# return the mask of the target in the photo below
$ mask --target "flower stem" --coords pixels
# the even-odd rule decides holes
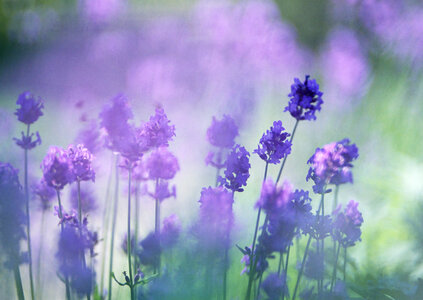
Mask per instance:
[[[339,254],[341,245],[339,242],[337,252],[336,254],[334,266],[332,279],[331,281],[330,292],[334,291],[333,290],[333,287],[336,280],[337,267]],[[336,241],[335,244],[336,246]]]
[[[344,257],[343,272],[343,279],[345,285],[346,282],[346,272],[347,256],[347,247],[344,247]]]
[[[249,300],[251,296],[251,290],[255,271],[256,267],[256,261],[254,253],[258,230],[259,224],[260,223],[261,207],[259,207],[256,221],[254,234],[253,238],[252,249],[251,247],[250,263],[249,280],[248,282],[247,291],[245,299]],[[267,177],[268,167],[268,162],[266,162],[263,182],[265,181]]]
[[[22,282],[19,267],[20,266],[16,263],[13,271],[14,271],[15,284],[18,298],[19,300],[23,300],[25,299],[23,290],[22,286]]]
[[[280,254],[280,255],[278,267],[278,277],[280,276],[281,272],[281,270],[283,265],[282,261],[283,263],[283,253],[281,250],[279,254]]]
[[[27,229],[27,241],[28,253],[29,273],[30,285],[31,299],[34,300],[35,298],[34,290],[33,271],[32,259],[31,238],[30,225],[31,225],[30,221],[29,202],[28,178],[28,149],[24,149],[24,181],[25,197],[25,201]],[[29,137],[30,126],[28,123],[27,128],[26,136]]]
[[[155,210],[155,235],[159,242],[160,244],[160,201],[158,197],[157,196],[159,183],[159,179],[157,177],[155,185]],[[156,272],[160,273],[161,258],[159,254],[158,262],[156,266],[154,266],[154,271],[156,274]]]
[[[282,295],[282,300],[286,299],[285,298],[286,283],[287,273],[289,258],[290,250],[291,246],[289,244],[287,251],[286,259],[285,263],[284,272],[284,281]]]
[[[60,196],[60,192],[57,188],[56,190],[58,199],[59,209],[59,215],[60,221],[61,231],[62,233],[64,228],[63,221],[63,214],[61,200]],[[65,279],[66,295],[66,299],[69,300],[71,299],[70,292],[69,280],[67,275],[65,273]]]
[[[133,251],[135,255],[134,254],[133,263],[133,269],[135,274],[138,265],[137,261],[136,250],[138,246],[138,242],[139,222],[139,190],[140,182],[136,180],[135,185],[136,183],[135,190],[135,214],[134,243],[134,247],[135,249]],[[138,289],[134,288],[134,295],[136,299],[137,297],[137,290]]]
[[[108,176],[106,193],[105,198],[105,202],[103,214],[103,223],[102,221],[103,227],[103,234],[104,238],[103,243],[103,249],[102,254],[103,252],[101,267],[100,293],[102,296],[104,289],[104,282],[106,262],[106,255],[108,242],[109,232],[108,227],[109,229],[110,223],[109,225],[110,211],[110,190],[112,174],[114,162],[113,163],[113,158],[114,154],[112,153],[110,168]]]
[[[128,208],[127,229],[127,247],[128,259],[129,273],[130,283],[131,300],[135,300],[134,296],[133,275],[132,271],[131,250],[131,200],[131,180],[132,166],[129,166],[128,171]]]
[[[40,243],[37,260],[37,285],[38,295],[39,299],[43,299],[42,294],[42,287],[41,264],[41,260],[43,249],[43,245],[44,239],[42,233],[40,236]],[[41,213],[40,232],[40,233],[44,232],[45,211],[44,209],[43,209]]]
[[[324,235],[321,240],[321,246],[322,264],[323,273],[324,275],[324,263],[325,259],[324,250]],[[322,196],[322,216],[322,228],[324,228],[324,207],[325,209],[324,202],[324,194],[323,192]],[[324,277],[323,275],[322,277],[320,280],[321,290],[323,289],[323,285]],[[325,186],[323,191],[324,193],[326,189],[326,188]]]
[[[288,156],[289,155],[285,155],[284,159],[283,160],[277,177],[276,184],[278,183],[281,177],[283,169],[284,169],[285,163]],[[297,127],[299,123],[299,119],[298,121],[297,119],[293,129],[289,142],[292,143]]]
[[[112,278],[113,262],[114,244],[114,240],[116,225],[116,221],[118,205],[119,191],[119,155],[116,156],[115,174],[116,178],[115,179],[115,189],[114,200],[113,209],[112,226],[111,237],[110,250],[109,263],[109,267],[108,292],[108,299],[111,300],[112,298]]]
[[[294,290],[293,296],[292,300],[295,300],[297,293],[300,281],[303,273],[308,252],[312,237],[310,235],[307,243],[303,258],[299,273],[298,274],[298,275],[296,283]]]
[[[227,296],[227,273],[229,265],[228,260],[229,253],[230,234],[229,225],[227,228],[225,245],[224,246],[224,256],[223,275],[223,300],[226,300]],[[232,204],[234,199],[234,194],[235,192],[233,190],[232,195]]]

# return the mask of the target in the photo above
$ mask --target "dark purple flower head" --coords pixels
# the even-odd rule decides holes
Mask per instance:
[[[156,266],[158,263],[160,258],[161,252],[160,241],[158,237],[157,237],[155,233],[150,233],[147,237],[140,242],[140,245],[142,249],[139,254],[139,257],[141,264],[145,265]]]
[[[218,120],[214,117],[213,117],[211,126],[207,130],[207,138],[210,143],[211,144],[217,147],[226,148],[231,148],[234,144],[234,140],[238,135],[238,127],[232,117],[228,115],[223,115],[222,119]]]
[[[122,94],[120,94],[111,100],[111,103],[106,104],[103,109],[99,116],[101,120],[99,125],[106,130],[107,134],[107,146],[114,151],[120,152],[121,147],[122,147],[121,143],[125,141],[129,131],[131,130],[128,121],[133,118],[133,114],[131,109],[129,105],[128,99]]]
[[[72,165],[72,171],[75,181],[88,181],[90,180],[95,181],[95,173],[92,167],[92,161],[93,157],[90,151],[82,144],[78,144],[77,146],[70,145],[67,151],[67,155],[69,160]]]
[[[167,147],[175,135],[175,126],[170,124],[170,121],[167,116],[162,107],[157,106],[155,110],[155,115],[151,116],[148,122],[145,123],[141,128],[141,135],[146,139],[146,143],[149,148],[156,148],[165,146]]]
[[[361,241],[361,226],[363,222],[362,214],[358,210],[358,202],[350,200],[345,209],[342,213],[340,204],[333,213],[334,221],[334,226],[332,234],[334,239],[339,242],[340,242],[343,247],[347,247],[354,246],[356,242]]]
[[[281,297],[283,290],[286,285],[284,278],[283,280],[283,276],[284,275],[280,276],[276,273],[270,273],[262,283],[262,288],[268,297],[269,300],[277,300]]]
[[[200,205],[200,221],[199,225],[204,232],[202,232],[203,238],[206,237],[212,239],[216,238],[220,240],[225,239],[233,224],[233,212],[232,208],[233,200],[232,193],[222,187],[208,188],[203,188],[201,192],[201,196],[199,201]]]
[[[300,229],[304,231],[310,223],[313,217],[311,211],[312,210],[311,203],[311,199],[308,191],[300,190],[295,190],[295,192],[291,193],[290,201],[288,206],[293,215],[296,222],[296,226]]]
[[[81,200],[81,204],[82,212],[86,213],[94,211],[97,209],[97,202],[96,197],[94,191],[90,185],[81,185],[80,194]],[[76,185],[72,187],[71,191],[71,195],[70,199],[72,208],[74,209],[78,209],[78,190]]]
[[[282,126],[282,121],[275,121],[272,127],[264,133],[260,140],[258,148],[253,152],[259,154],[260,158],[269,163],[275,164],[279,163],[281,159],[291,153],[291,142],[287,138],[291,135],[283,130],[286,130]]]
[[[46,156],[45,156],[41,165],[45,182],[51,187],[55,188],[57,190],[61,190],[65,185],[70,183],[73,181],[74,177],[72,169],[72,165],[69,159],[67,152],[62,148],[55,146],[51,146],[48,151]]]
[[[33,192],[34,196],[40,200],[42,209],[44,211],[50,208],[51,207],[51,203],[55,196],[56,196],[56,192],[54,188],[48,186],[44,179],[41,179],[39,183],[33,186]]]
[[[89,268],[82,265],[75,265],[72,269],[70,280],[70,285],[73,290],[81,297],[88,294],[91,294],[94,288],[95,276],[96,276],[95,271]]]
[[[160,147],[152,152],[146,160],[146,167],[148,171],[149,177],[151,179],[172,179],[179,170],[179,166],[177,158],[165,147]]]
[[[34,136],[34,132],[29,135],[28,136],[23,133],[25,132],[21,132],[21,139],[15,138],[14,139],[17,145],[23,149],[25,149],[30,150],[41,144],[41,139],[39,134],[38,131],[35,134],[35,138]],[[34,140],[33,141],[33,136],[34,138]]]
[[[161,245],[164,249],[168,249],[176,244],[180,234],[181,228],[181,226],[179,218],[174,214],[173,214],[163,220],[163,224],[160,237],[161,241]]]
[[[159,181],[155,188],[155,189],[154,193],[147,193],[154,199],[156,199],[160,201],[160,202],[164,201],[164,200],[172,197],[176,197],[176,186],[174,185],[170,187],[168,182],[163,180]]]
[[[314,239],[319,240],[323,239],[327,237],[331,234],[332,230],[332,225],[333,225],[331,216],[327,215],[323,217],[319,215],[313,215],[306,227],[305,225],[304,232],[306,234],[310,234]]]
[[[24,210],[25,204],[25,199],[18,177],[18,170],[14,168],[9,164],[0,162],[0,252],[5,254],[6,258],[6,265],[11,268],[23,262],[22,255],[20,248],[20,244],[21,240],[26,239],[25,229],[26,217]]]
[[[266,213],[270,213],[274,212],[283,207],[287,204],[290,199],[293,187],[288,181],[285,181],[281,187],[279,187],[270,179],[268,179],[263,183],[260,197],[256,204],[256,207],[260,207],[266,211]]]
[[[315,152],[307,162],[311,165],[306,180],[312,179],[316,185],[312,187],[316,193],[321,193],[324,186],[328,184],[333,184],[337,185],[346,183],[353,182],[351,168],[353,167],[352,162],[358,158],[358,149],[355,144],[350,144],[349,139],[343,139],[343,140],[325,145],[323,148],[317,148]]]
[[[294,84],[291,85],[291,93],[287,96],[291,98],[290,99],[288,105],[284,111],[289,111],[292,116],[299,121],[300,120],[316,120],[315,112],[321,110],[321,106],[323,103],[321,96],[324,94],[319,90],[319,86],[314,78],[309,80],[310,76],[306,74],[304,83],[297,78],[294,79]]]
[[[242,192],[243,190],[242,186],[246,186],[247,181],[250,175],[249,172],[250,167],[249,158],[250,154],[245,148],[239,145],[235,145],[232,149],[227,158],[225,164],[226,168],[224,172],[225,177],[219,176],[219,183],[229,189],[233,191]]]
[[[21,106],[16,110],[15,114],[18,118],[19,121],[25,124],[29,125],[37,121],[39,117],[43,115],[42,109],[44,108],[43,102],[42,102],[41,98],[36,99],[36,97],[29,92],[24,92],[20,94],[16,103],[16,104]]]

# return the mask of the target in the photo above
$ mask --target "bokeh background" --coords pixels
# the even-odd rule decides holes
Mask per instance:
[[[131,101],[137,122],[146,121],[156,105],[161,103],[176,128],[176,137],[171,147],[179,160],[181,171],[176,177],[177,197],[163,204],[164,216],[176,212],[186,229],[197,219],[201,187],[213,184],[215,171],[203,162],[210,148],[206,140],[206,131],[214,115],[231,114],[240,126],[238,141],[251,151],[255,148],[262,133],[276,120],[281,120],[288,131],[292,130],[295,121],[284,111],[293,78],[309,74],[320,83],[325,103],[315,122],[301,122],[283,176],[299,188],[311,190],[312,183],[306,183],[307,161],[317,147],[347,137],[359,147],[360,156],[354,167],[354,184],[341,188],[340,199],[344,204],[350,199],[359,200],[364,219],[362,242],[350,251],[353,258],[350,271],[356,283],[365,289],[374,284],[403,300],[417,289],[417,279],[423,275],[423,153],[423,91],[422,87],[423,53],[423,4],[419,1],[394,0],[198,1],[160,1],[89,0],[71,1],[0,0],[0,159],[21,168],[24,158],[12,139],[23,130],[13,114],[17,97],[23,91],[28,90],[44,99],[45,113],[35,127],[41,134],[43,144],[30,153],[30,174],[34,181],[41,177],[40,163],[50,145],[66,146],[77,141],[79,133],[97,121],[102,106],[119,92],[125,93]],[[237,244],[248,244],[255,220],[254,204],[258,197],[264,164],[257,155],[251,155],[252,172],[246,192],[236,194],[235,204],[236,228],[233,239]],[[46,219],[49,225],[44,232],[34,229],[34,236],[43,235],[47,241],[45,277],[49,278],[44,287],[46,299],[55,299],[64,293],[55,274],[56,220],[52,213]],[[101,215],[110,165],[110,152],[100,151],[96,154],[97,180],[94,184],[99,212],[91,214],[93,226],[101,232]],[[231,253],[230,296],[235,297],[247,280],[238,276],[243,267],[239,262],[241,255],[235,248]],[[152,229],[153,201],[145,198],[142,209],[142,234]],[[0,294],[13,295],[10,275],[4,271],[0,273]],[[118,223],[118,245],[125,232],[125,191],[122,191],[122,218]],[[270,176],[276,177],[277,169],[270,168]],[[124,261],[123,251],[118,251],[118,260]]]

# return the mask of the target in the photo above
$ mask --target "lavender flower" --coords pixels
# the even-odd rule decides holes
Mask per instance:
[[[81,205],[81,207],[82,211],[86,213],[91,212],[97,209],[97,202],[96,197],[94,193],[94,191],[91,187],[87,185],[80,189]],[[71,194],[70,199],[72,208],[77,209],[78,209],[78,190],[76,186],[72,186]]]
[[[146,265],[153,266],[157,266],[160,259],[161,251],[160,241],[156,234],[154,233],[150,233],[147,237],[140,242],[140,247],[141,245],[142,249],[139,254],[139,257],[141,264]]]
[[[210,143],[211,144],[217,147],[224,148],[231,148],[234,144],[234,140],[237,135],[238,137],[238,127],[235,122],[235,121],[231,116],[227,115],[223,115],[222,119],[218,120],[213,116],[212,123],[207,130],[207,138]]]
[[[324,277],[324,263],[322,253],[320,253],[313,251],[309,251],[309,252],[305,266],[304,272],[305,276],[309,277],[309,278],[318,280]]]
[[[280,299],[281,296],[285,285],[283,278],[276,273],[270,273],[263,282],[261,287],[264,291],[268,297],[269,300],[276,300]]]
[[[270,213],[274,212],[287,204],[290,199],[292,191],[292,186],[287,180],[283,183],[282,187],[278,187],[271,179],[268,179],[263,183],[260,197],[256,204],[256,207],[260,207],[266,211],[266,213]]]
[[[73,177],[72,165],[69,160],[67,152],[63,149],[55,146],[51,146],[48,151],[46,156],[45,156],[41,165],[44,177],[43,177],[48,186],[55,188],[57,190],[61,190],[66,184],[70,184],[73,180],[74,176]]]
[[[33,141],[34,133],[32,133],[29,135],[25,135],[24,132],[21,132],[21,139],[15,138],[13,138],[18,146],[22,148],[23,149],[30,150],[41,144],[41,139],[39,134],[38,131],[35,133],[35,137]]]
[[[170,124],[170,122],[162,107],[158,106],[155,110],[155,115],[151,116],[148,122],[143,125],[141,129],[141,134],[147,141],[147,146],[150,148],[157,148],[166,146],[167,147],[175,135],[175,126]]]
[[[225,239],[233,224],[233,209],[232,211],[233,200],[232,193],[222,187],[217,187],[215,188],[210,187],[206,188],[202,188],[201,195],[199,202],[200,204],[200,223],[202,238],[206,237],[212,241],[211,239],[215,239],[220,240]]]
[[[356,242],[361,241],[361,226],[363,222],[362,214],[358,210],[358,202],[350,200],[345,209],[342,213],[340,204],[333,213],[334,219],[334,226],[332,234],[334,239],[340,243],[343,247],[347,247],[354,246]]]
[[[41,179],[39,183],[33,186],[33,190],[34,196],[40,200],[42,209],[44,211],[50,208],[52,200],[53,200],[56,195],[56,191],[52,187],[48,186],[44,179]]]
[[[315,186],[313,186],[313,190],[317,193],[321,193],[324,186],[328,184],[333,184],[338,185],[353,181],[351,169],[353,167],[352,162],[358,158],[358,149],[355,144],[350,144],[349,139],[344,139],[338,142],[334,142],[326,145],[321,148],[317,148],[315,152],[308,161],[311,166],[308,172],[307,181],[311,179],[315,182]]]
[[[101,133],[96,122],[92,121],[87,124],[87,126],[80,131],[79,132],[77,137],[75,140],[76,144],[83,144],[92,154],[99,152],[102,146],[102,143],[104,138]]]
[[[242,186],[246,186],[246,183],[250,175],[249,172],[250,167],[249,158],[250,155],[247,150],[243,147],[239,145],[235,145],[229,154],[225,163],[226,168],[224,172],[225,177],[219,176],[219,183],[229,189],[233,191],[242,192],[243,190]]]
[[[16,110],[15,114],[18,118],[19,121],[25,124],[29,125],[37,121],[39,117],[43,115],[42,109],[44,108],[43,102],[42,102],[41,98],[36,99],[34,95],[29,92],[24,92],[20,94],[16,103],[16,104],[21,106]]]
[[[315,112],[321,110],[321,106],[323,103],[321,96],[324,94],[319,90],[319,86],[314,78],[309,80],[310,76],[306,74],[304,83],[297,78],[294,79],[294,84],[291,85],[291,92],[288,96],[290,100],[287,106],[284,111],[289,111],[292,116],[299,121],[300,120],[316,120]]]
[[[146,167],[148,171],[149,177],[151,179],[172,179],[179,170],[179,166],[177,158],[165,147],[161,147],[154,151],[150,154],[146,161]]]
[[[164,248],[170,248],[175,245],[179,237],[181,229],[181,226],[179,218],[174,214],[173,214],[163,220],[163,225],[160,236],[161,242],[161,246]]]
[[[23,257],[20,248],[20,241],[26,239],[25,229],[26,217],[24,212],[25,202],[25,198],[18,177],[18,170],[13,168],[13,166],[7,163],[0,162],[0,249],[4,250],[7,258],[6,265],[7,267],[11,268],[23,262]]]
[[[147,193],[154,199],[156,199],[161,202],[166,199],[172,197],[176,197],[176,188],[174,184],[171,188],[169,185],[167,181],[159,181],[157,185],[156,186],[154,193]]]
[[[286,130],[282,126],[282,121],[275,121],[272,127],[264,133],[257,148],[254,152],[258,154],[260,158],[269,163],[275,164],[279,163],[281,159],[290,154],[291,150],[291,142],[286,139],[291,135],[283,130]]]
[[[68,147],[67,154],[69,160],[72,165],[72,172],[74,177],[76,181],[86,181],[90,180],[95,181],[95,173],[92,167],[92,161],[93,157],[89,150],[81,144],[75,146],[71,145]]]

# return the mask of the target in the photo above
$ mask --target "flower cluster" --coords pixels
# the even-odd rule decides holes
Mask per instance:
[[[291,135],[283,130],[286,130],[282,126],[282,121],[275,121],[272,127],[264,133],[260,140],[258,147],[253,153],[257,153],[260,157],[262,159],[268,163],[274,164],[278,164],[282,158],[290,154],[291,150],[291,142],[286,139]]]
[[[211,126],[207,130],[207,139],[211,145],[222,148],[231,148],[234,144],[234,140],[238,135],[238,127],[232,117],[228,115],[223,115],[221,120],[216,119],[216,117],[213,117]]]
[[[309,80],[310,76],[306,74],[304,83],[297,78],[294,79],[294,84],[291,85],[291,93],[289,94],[290,100],[287,106],[284,111],[289,111],[292,117],[299,121],[302,120],[316,120],[315,112],[321,110],[321,106],[323,103],[322,97],[323,93],[319,90],[319,86],[314,78]]]
[[[175,126],[170,124],[170,121],[164,111],[162,107],[158,106],[155,110],[155,115],[151,116],[148,122],[144,123],[141,129],[141,134],[146,140],[146,144],[148,148],[153,149],[151,148],[167,147],[175,135]]]
[[[93,157],[90,151],[81,144],[78,144],[76,147],[72,145],[69,146],[67,152],[69,160],[72,166],[72,170],[74,177],[75,181],[88,181],[90,180],[95,181],[95,173],[92,167],[92,161]]]
[[[152,179],[172,179],[179,170],[179,166],[177,158],[165,147],[160,147],[152,152],[149,156],[146,161],[146,169],[148,170],[149,178]]]
[[[181,230],[181,224],[179,218],[174,213],[163,220],[163,224],[160,237],[161,241],[161,247],[168,249],[175,245],[177,243]]]
[[[333,235],[334,239],[340,243],[344,247],[349,247],[354,246],[357,241],[361,241],[361,226],[363,222],[362,214],[358,210],[358,202],[350,200],[345,208],[344,212],[341,212],[341,206],[340,204],[333,213],[334,221]]]
[[[74,175],[72,170],[72,166],[69,161],[68,153],[62,148],[55,146],[51,146],[48,151],[42,162],[41,166],[43,173],[43,177],[47,185],[57,190],[61,190],[66,184],[70,184],[74,179]]]
[[[21,139],[15,138],[14,139],[17,145],[23,149],[30,150],[41,144],[41,138],[38,132],[38,130],[35,134],[35,138],[34,136],[34,133],[32,133],[28,135],[24,134],[24,132],[21,132]],[[34,137],[35,139],[33,140]]]
[[[52,200],[56,195],[56,193],[55,189],[51,187],[46,183],[44,179],[41,179],[39,183],[33,186],[33,190],[34,196],[40,200],[41,202],[41,206],[44,211],[50,208]]]
[[[0,249],[3,250],[6,255],[6,266],[10,268],[17,266],[25,260],[20,250],[20,241],[26,239],[25,229],[26,217],[24,212],[25,202],[25,198],[18,177],[18,170],[9,164],[0,162]]]
[[[248,179],[250,175],[249,170],[251,166],[249,162],[249,158],[250,154],[248,152],[244,147],[239,145],[235,145],[232,149],[227,158],[225,164],[225,169],[224,173],[225,177],[219,176],[219,183],[234,192],[242,192],[244,189],[241,187],[245,186]]]
[[[39,117],[43,115],[42,109],[44,108],[43,102],[39,97],[38,99],[33,95],[29,92],[24,92],[20,94],[16,103],[16,104],[20,106],[16,111],[15,114],[18,118],[19,121],[23,123],[28,125],[32,124],[37,121]]]
[[[350,144],[349,139],[344,139],[338,142],[334,142],[326,145],[321,148],[317,148],[315,152],[307,162],[311,165],[306,180],[312,179],[314,182],[313,190],[317,193],[322,193],[325,185],[332,184],[339,185],[353,181],[351,169],[353,167],[352,162],[358,158],[358,149],[355,144]]]

